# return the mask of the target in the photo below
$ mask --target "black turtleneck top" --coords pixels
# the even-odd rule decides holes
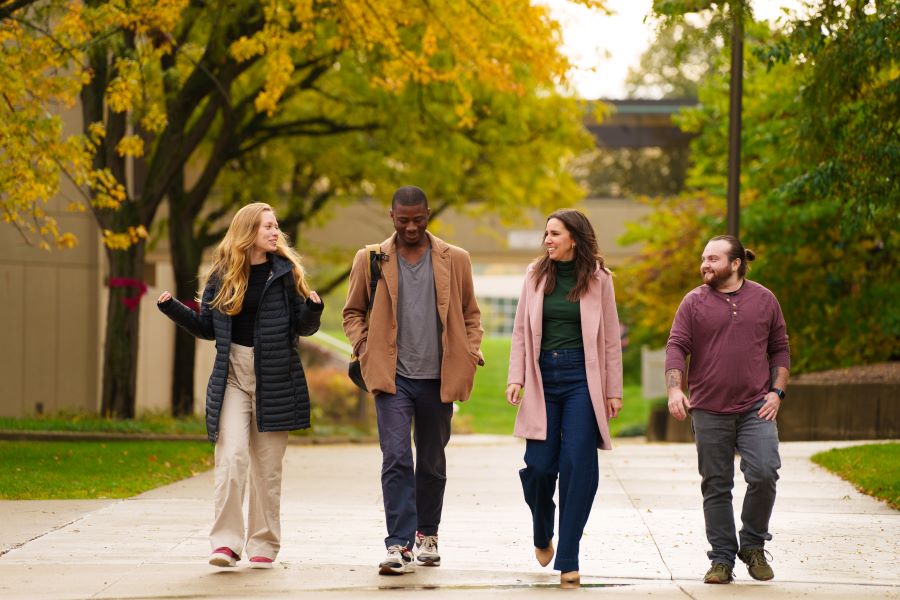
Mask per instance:
[[[244,346],[253,347],[257,312],[265,285],[269,277],[272,265],[271,261],[256,265],[251,265],[247,289],[245,294],[241,312],[232,317],[232,327],[231,342]]]

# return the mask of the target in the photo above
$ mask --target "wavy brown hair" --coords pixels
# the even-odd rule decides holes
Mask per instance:
[[[210,305],[223,313],[233,316],[241,312],[250,272],[250,253],[255,242],[263,215],[266,211],[274,213],[270,205],[258,202],[243,206],[235,215],[224,237],[214,251],[213,262],[206,276],[207,281],[214,276],[218,282],[218,290]],[[290,245],[284,233],[279,229],[275,253],[293,263],[292,273],[297,292],[304,298],[308,297],[310,292],[298,254]]]
[[[555,218],[562,222],[564,227],[569,233],[575,243],[574,268],[576,279],[575,285],[566,297],[571,302],[578,301],[587,292],[595,273],[598,268],[605,268],[603,258],[600,254],[595,232],[590,222],[582,212],[574,209],[561,209],[552,213],[547,217],[546,222]],[[532,276],[536,289],[541,281],[545,281],[544,295],[551,295],[556,288],[557,270],[556,261],[550,258],[546,248],[543,255],[536,261]]]

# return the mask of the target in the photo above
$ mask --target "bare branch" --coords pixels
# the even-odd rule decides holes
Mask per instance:
[[[12,17],[12,14],[17,11],[27,7],[38,2],[38,0],[15,0],[1,7],[0,8],[0,21]]]

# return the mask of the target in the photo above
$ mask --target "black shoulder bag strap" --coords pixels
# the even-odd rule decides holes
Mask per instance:
[[[378,281],[381,275],[381,270],[379,262],[382,258],[381,248],[379,244],[366,245],[369,256],[370,283],[366,317],[367,322],[371,312],[377,287]],[[368,391],[367,386],[362,376],[360,362],[358,356],[352,355],[348,368],[348,375],[355,385],[363,391]]]
[[[371,244],[366,246],[369,256],[369,263],[370,279],[369,294],[367,312],[367,318],[372,309],[378,282],[381,274],[381,268],[379,262],[381,258],[381,251],[380,244]]]

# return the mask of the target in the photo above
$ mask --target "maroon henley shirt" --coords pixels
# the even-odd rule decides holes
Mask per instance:
[[[694,289],[686,295],[676,313],[666,348],[665,370],[676,369],[685,372],[686,357],[691,356],[688,380],[691,408],[723,414],[746,412],[768,392],[771,382],[771,367],[790,368],[789,343],[782,311],[774,294],[762,285],[745,279],[741,288],[733,294],[720,292],[705,284]]]

